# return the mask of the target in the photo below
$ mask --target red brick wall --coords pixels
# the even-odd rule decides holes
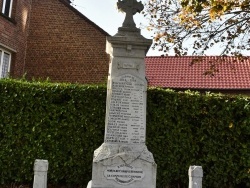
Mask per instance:
[[[14,0],[13,2],[13,6],[11,19],[4,17],[1,13],[0,18],[0,43],[16,51],[12,53],[11,72],[11,76],[14,77],[21,77],[24,73],[25,54],[27,35],[29,24],[29,14],[31,6],[31,0]],[[2,5],[3,1],[1,0],[0,1],[0,8],[2,12]]]
[[[73,8],[66,5],[60,0],[33,0],[29,34],[27,48],[27,52],[25,70],[27,74],[27,78],[40,78],[44,79],[48,77],[51,80],[56,82],[101,83],[105,83],[108,75],[108,68],[109,58],[105,51],[107,33],[98,28],[92,23],[91,23],[83,16],[76,11],[72,10]]]

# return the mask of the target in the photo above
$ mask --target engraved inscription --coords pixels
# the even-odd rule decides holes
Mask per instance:
[[[123,69],[137,69],[138,71],[139,67],[139,64],[138,63],[128,62],[119,62],[118,64],[118,68]]]
[[[104,176],[109,180],[115,180],[117,183],[122,184],[124,185],[129,184],[136,180],[142,180],[144,177],[144,172],[142,169],[133,167],[133,166],[125,164],[120,165],[115,167],[107,167],[107,168],[104,172]]]
[[[144,107],[145,87],[144,82],[138,78],[132,75],[127,74],[120,77],[114,78],[112,81],[112,92],[110,100],[109,113],[107,117],[107,125],[106,129],[105,142],[112,143],[131,143],[136,144],[145,142],[145,128],[144,111],[145,105]]]

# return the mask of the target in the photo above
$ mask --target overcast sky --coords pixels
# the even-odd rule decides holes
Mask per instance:
[[[119,27],[121,27],[125,17],[125,14],[118,11],[116,7],[116,2],[117,4],[118,0],[71,0],[73,4],[74,8],[78,9],[80,12],[100,27],[111,35],[115,35],[117,32]],[[137,27],[141,29],[141,33],[144,37],[149,39],[153,39],[153,33],[148,31],[145,27],[145,24],[146,26],[148,22],[145,17],[141,14],[137,13],[134,17],[135,22],[137,26]],[[209,55],[220,55],[220,51],[221,51],[219,47],[213,47],[215,48],[209,50],[206,54]],[[147,52],[147,56],[159,56],[163,53],[156,50],[154,50],[150,49],[148,53]],[[147,0],[141,0],[142,4],[143,3]],[[192,52],[188,52],[190,56]],[[174,55],[174,53],[170,54],[168,55]]]
[[[78,9],[79,11],[100,27],[111,35],[115,35],[118,31],[118,27],[121,27],[125,17],[125,14],[122,13],[117,11],[116,4],[117,0],[72,0],[74,8]],[[134,19],[138,28],[141,28],[141,33],[145,38],[152,39],[153,34],[143,27],[144,26],[146,25],[147,21],[142,14],[137,13],[134,17]],[[149,56],[154,55],[161,55],[161,53],[155,50],[150,50],[147,55]],[[146,0],[142,0],[143,3]]]

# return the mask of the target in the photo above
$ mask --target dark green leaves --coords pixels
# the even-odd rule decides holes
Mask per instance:
[[[93,153],[102,143],[104,138],[106,99],[106,87],[100,86],[90,86],[63,84],[39,83],[31,83],[12,80],[0,80],[0,180],[0,184],[21,183],[32,183],[33,175],[33,166],[35,159],[47,159],[49,163],[48,179],[50,183],[77,185],[86,185],[91,178],[92,161]],[[237,187],[237,185],[249,186],[250,176],[250,99],[246,97],[236,97],[211,94],[201,95],[197,92],[176,92],[171,90],[155,89],[149,89],[147,103],[147,146],[154,156],[158,166],[157,177],[157,187],[171,186],[176,187],[188,187],[187,171],[190,165],[201,165],[204,171],[203,188],[220,188]]]
[[[188,179],[187,170],[190,165],[201,165],[204,171],[203,188],[237,187],[240,183],[247,186],[250,181],[250,173],[247,172],[250,166],[250,108],[248,106],[250,99],[245,97],[240,97],[226,96],[209,93],[202,95],[198,93],[188,91],[179,93],[172,91],[160,89],[148,89],[147,124],[147,146],[154,156],[158,166],[157,177],[159,187],[168,186],[179,187],[188,187]]]

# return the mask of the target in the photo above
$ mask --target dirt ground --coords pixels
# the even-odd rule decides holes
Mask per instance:
[[[0,188],[33,188],[33,185],[31,184],[12,184],[8,185],[0,185]],[[64,185],[52,185],[50,184],[46,187],[49,188],[86,188],[86,186],[80,186]]]

